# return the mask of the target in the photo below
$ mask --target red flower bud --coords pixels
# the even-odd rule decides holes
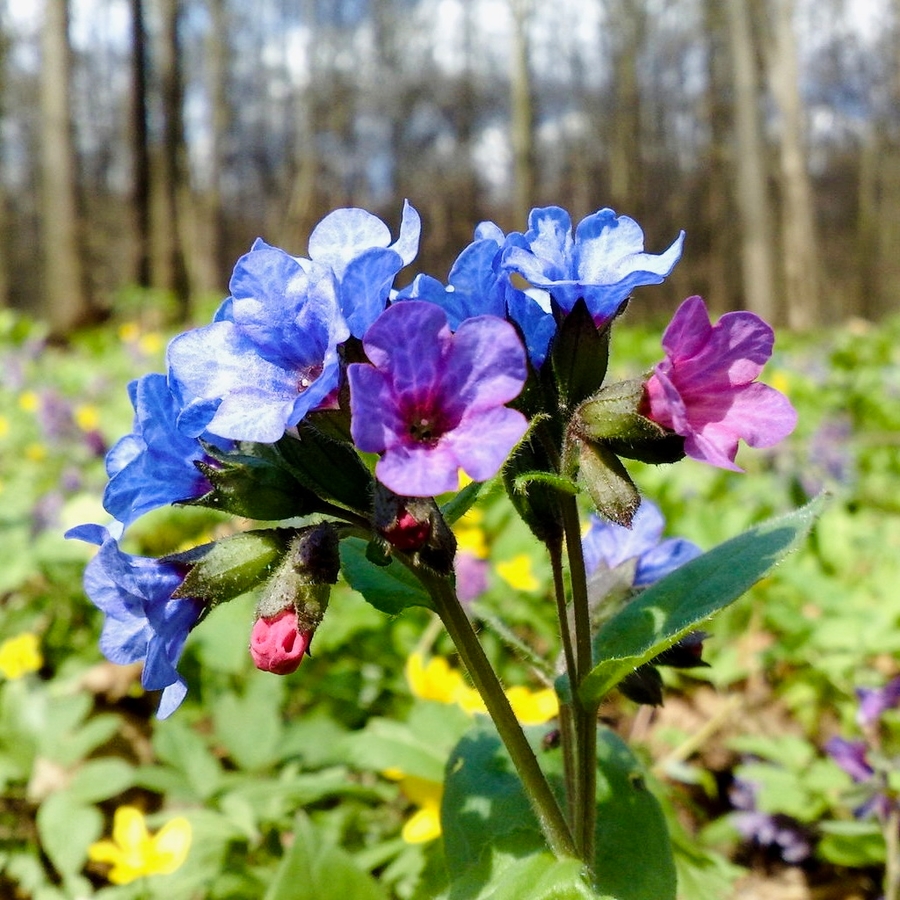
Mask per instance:
[[[257,668],[281,675],[293,673],[299,666],[310,644],[314,630],[300,631],[297,614],[293,607],[289,607],[272,617],[260,617],[256,621],[251,632],[250,651]]]

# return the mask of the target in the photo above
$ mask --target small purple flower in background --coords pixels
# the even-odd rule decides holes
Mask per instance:
[[[258,240],[250,251],[238,261],[230,283],[231,295],[210,325],[184,333],[171,342],[168,353],[170,386],[181,409],[177,428],[196,438],[205,431],[224,438],[273,443],[310,411],[324,404],[339,385],[340,367],[337,345],[350,335],[339,307],[333,270],[322,264],[299,260]]]
[[[855,458],[852,446],[853,430],[851,421],[847,418],[825,420],[809,438],[806,457],[803,461],[799,477],[801,485],[809,498],[818,495],[823,489],[836,485],[846,485],[855,479]]]
[[[434,304],[412,300],[389,307],[364,336],[363,346],[372,365],[358,363],[348,366],[351,397],[351,433],[358,449],[382,455],[376,466],[376,477],[395,494],[412,497],[428,497],[458,489],[460,467],[474,480],[483,481],[495,475],[528,427],[524,415],[503,405],[518,396],[526,379],[525,352],[512,324],[489,315],[467,319],[455,334],[449,331],[445,312]]]
[[[119,440],[108,453],[106,463],[109,480],[103,498],[104,508],[117,520],[126,526],[148,511],[167,504],[198,498],[210,490],[212,486],[193,463],[207,457],[198,439],[179,432],[175,425],[180,409],[169,389],[164,374],[147,374],[130,383],[128,389],[135,415],[132,433]]]
[[[683,538],[662,539],[665,521],[658,507],[644,498],[634,517],[630,529],[591,514],[589,529],[582,540],[586,571],[590,577],[602,564],[608,569],[613,569],[630,560],[637,561],[633,586],[645,587],[660,579],[703,552],[698,546]]]
[[[772,329],[759,317],[747,311],[724,314],[715,326],[711,325],[704,301],[696,295],[683,302],[664,333],[662,342],[666,355],[645,384],[644,415],[685,438],[685,453],[694,459],[734,471],[742,471],[734,462],[740,438],[753,447],[767,447],[777,443],[794,430],[797,414],[789,400],[776,390],[755,380],[771,355],[774,339]]]
[[[360,338],[384,309],[395,275],[414,259],[418,251],[421,224],[418,212],[405,201],[398,240],[392,244],[389,228],[378,218],[365,210],[356,208],[338,209],[326,216],[314,229],[310,236],[308,248],[310,260],[298,259],[299,264],[307,269],[311,263],[329,266],[337,280],[339,304],[351,333]]]
[[[529,217],[529,230],[524,234],[509,234],[502,262],[504,268],[518,273],[532,285],[547,291],[565,312],[570,312],[578,299],[583,297],[594,320],[598,327],[613,317],[635,287],[661,283],[670,273],[681,256],[684,232],[660,255],[644,252],[643,233],[639,225],[627,216],[617,216],[613,210],[604,208],[583,219],[577,227],[573,239],[571,217],[559,206],[533,209]]]
[[[863,729],[867,729],[878,724],[883,713],[887,710],[897,707],[900,702],[900,675],[891,680],[888,684],[881,688],[857,688],[856,692],[859,702],[856,721]]]
[[[136,556],[122,552],[115,537],[104,527],[97,525],[83,525],[69,530],[64,537],[99,545],[99,550],[85,568],[84,585],[88,597],[106,615],[100,639],[100,649],[110,661],[122,665],[143,661],[142,685],[147,690],[162,690],[162,696],[157,716],[165,719],[180,705],[188,688],[176,667],[188,634],[202,612],[202,603],[192,598],[173,599],[172,594],[183,582],[186,572],[183,566],[155,559]]]
[[[808,859],[812,852],[811,839],[807,830],[798,822],[787,815],[765,813],[757,808],[758,787],[751,782],[741,779],[736,779],[729,790],[729,799],[738,812],[732,813],[732,822],[744,839],[760,847],[773,849],[784,862],[796,864]]]
[[[873,814],[882,822],[886,821],[895,802],[888,794],[888,779],[887,772],[883,770],[879,771],[869,761],[870,746],[865,740],[850,740],[837,736],[828,740],[825,745],[825,751],[856,783],[864,786],[866,800],[854,809],[854,815],[859,818],[865,818]]]

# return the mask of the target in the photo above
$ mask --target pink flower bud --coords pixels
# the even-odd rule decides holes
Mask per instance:
[[[251,632],[250,651],[257,668],[281,675],[290,674],[298,668],[308,648],[313,635],[313,630],[300,631],[296,611],[291,606],[272,617],[260,617],[256,621]]]

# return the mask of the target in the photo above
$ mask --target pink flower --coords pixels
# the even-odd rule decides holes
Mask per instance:
[[[257,668],[281,675],[293,673],[299,666],[310,644],[313,634],[312,630],[300,631],[296,612],[293,607],[288,607],[273,617],[260,617],[256,621],[251,632],[250,651]]]
[[[692,458],[735,471],[742,471],[734,462],[740,438],[753,447],[766,447],[776,444],[794,430],[797,415],[789,400],[776,390],[755,380],[771,355],[774,341],[773,331],[761,318],[747,311],[727,313],[713,327],[703,299],[694,295],[683,302],[664,333],[662,343],[667,357],[658,364],[646,384],[642,411],[649,418],[685,438],[685,453]]]

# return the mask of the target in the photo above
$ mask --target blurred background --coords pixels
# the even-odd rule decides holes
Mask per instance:
[[[896,0],[519,0],[30,0],[0,0],[0,303],[46,319],[57,336],[109,314],[133,286],[165,292],[179,321],[203,292],[225,293],[232,264],[258,235],[296,255],[305,255],[308,231],[326,212],[343,205],[363,206],[397,226],[403,198],[409,198],[425,219],[420,267],[441,279],[479,220],[492,219],[506,230],[525,230],[530,207],[558,203],[578,218],[607,204],[642,223],[649,251],[660,252],[683,227],[689,232],[683,262],[649,306],[668,313],[688,293],[703,293],[715,311],[743,307],[798,330],[857,316],[875,321],[897,308],[900,286],[900,5]]]

